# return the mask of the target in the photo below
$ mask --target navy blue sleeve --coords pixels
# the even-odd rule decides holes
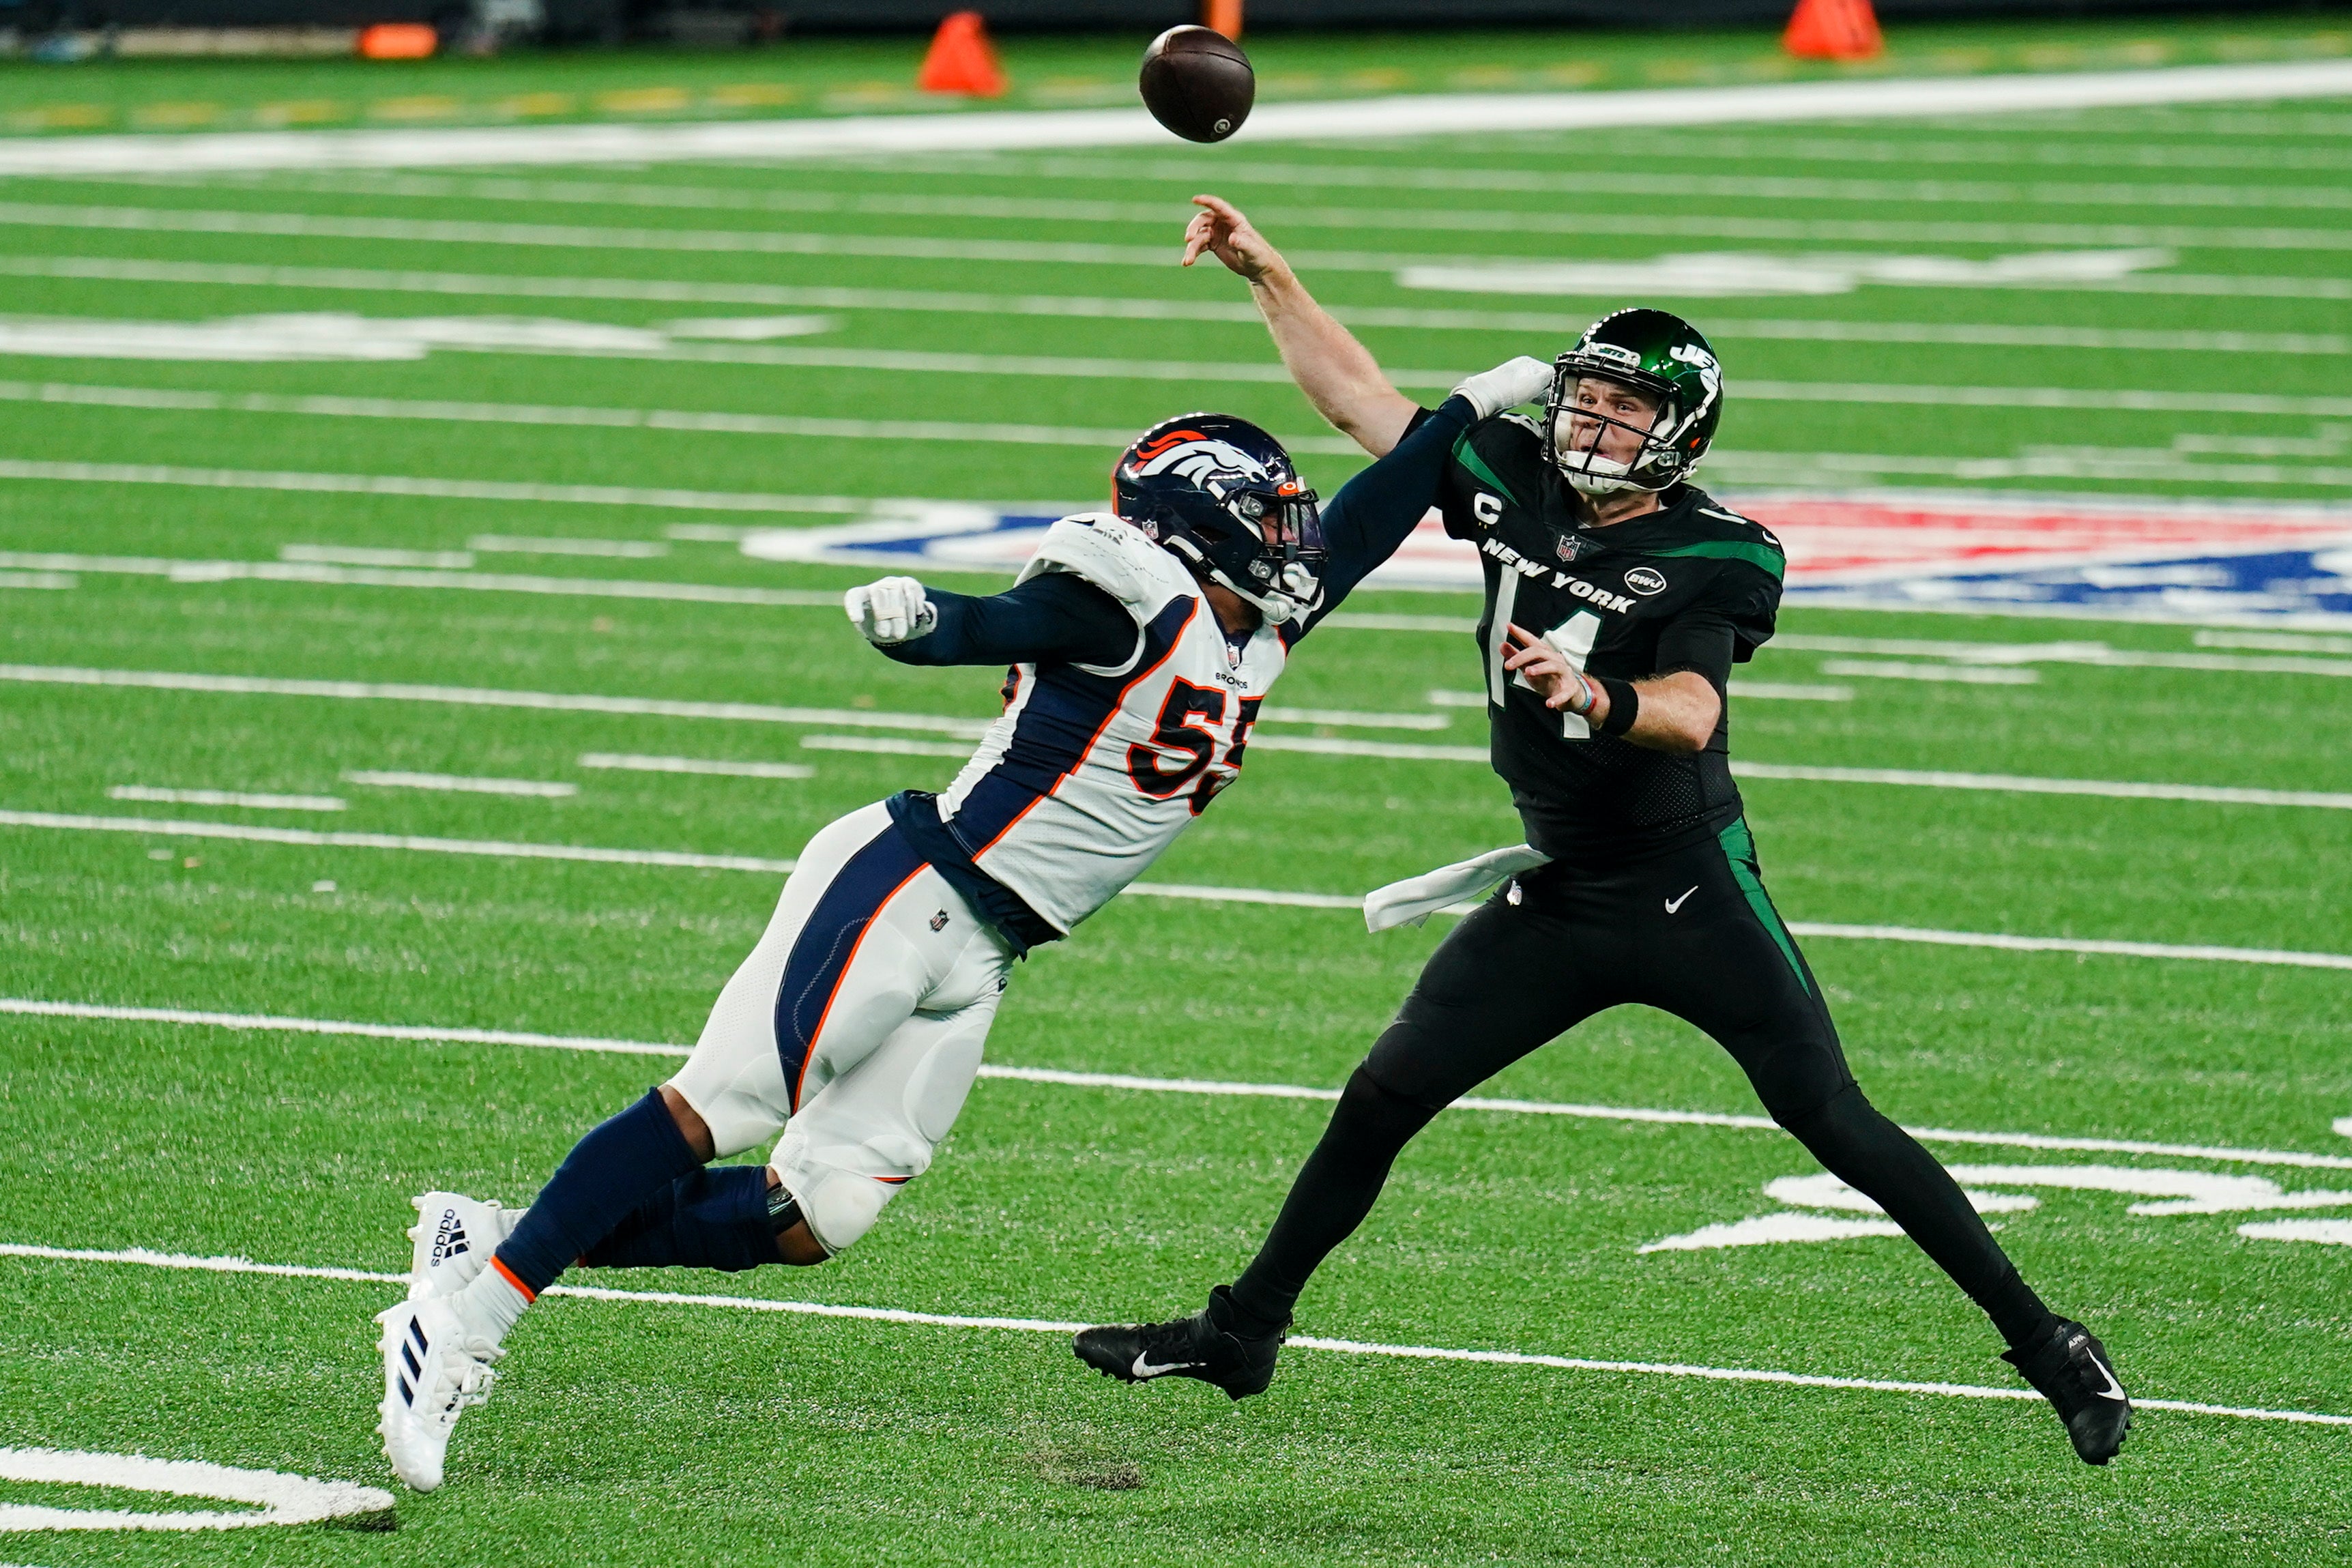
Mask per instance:
[[[1283,629],[1286,643],[1296,644],[1405,541],[1440,495],[1457,439],[1476,419],[1469,401],[1454,395],[1434,411],[1416,415],[1397,447],[1350,479],[1322,511],[1322,525],[1331,555],[1323,576],[1324,600],[1303,627]]]
[[[1133,617],[1105,591],[1071,574],[1048,571],[998,595],[965,595],[929,587],[925,595],[939,613],[935,630],[909,642],[879,647],[885,655],[902,664],[927,666],[981,665],[1058,661],[1118,667],[1132,654],[1141,632]]]

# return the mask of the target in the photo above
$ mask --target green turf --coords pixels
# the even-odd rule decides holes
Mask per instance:
[[[1294,1351],[1269,1396],[1235,1406],[1197,1385],[1128,1391],[1082,1372],[1055,1335],[555,1300],[521,1327],[499,1395],[460,1426],[448,1488],[399,1500],[397,1529],[10,1537],[0,1558],[32,1563],[2323,1563],[2343,1557],[2342,1429],[2150,1411],[2111,1470],[2081,1468],[2038,1405]],[[2343,102],[1998,119],[832,164],[471,176],[0,182],[0,201],[110,208],[1171,247],[1186,196],[1220,177],[1295,252],[1633,259],[1688,249],[1990,256],[2162,244],[2185,275],[2300,280],[2301,296],[1930,288],[1673,301],[1715,335],[1731,376],[1720,485],[1831,472],[1825,455],[2041,465],[1967,483],[2078,494],[2340,500],[2349,490],[2340,416],[1741,400],[1754,382],[2340,396]],[[280,312],[534,317],[614,325],[820,311],[829,330],[771,345],[991,356],[976,369],[920,371],[463,353],[374,364],[0,356],[0,458],[857,497],[1088,501],[1109,453],[1095,445],[704,433],[511,422],[537,405],[1125,429],[1204,405],[1329,441],[1286,385],[1146,368],[1272,363],[1230,277],[1150,265],[214,234],[6,222],[0,260],[373,269],[380,286],[5,275],[7,318],[192,321]],[[773,906],[776,875],[0,826],[0,996],[685,1042]],[[1434,1123],[1302,1306],[1301,1332],[1387,1343],[2007,1386],[1977,1314],[1899,1239],[1641,1254],[1647,1242],[1775,1210],[1763,1184],[1812,1168],[1784,1136],[1743,1129],[1463,1112]],[[407,1194],[444,1183],[523,1203],[581,1131],[668,1070],[661,1059],[7,1016],[0,1020],[0,1241],[398,1270]],[[805,748],[805,736],[898,731],[0,682],[0,808],[786,858],[833,816],[958,763]],[[1817,938],[1804,943],[1873,1098],[1915,1126],[2352,1154],[2344,972]],[[1325,1118],[1321,1103],[984,1081],[933,1172],[847,1257],[793,1276],[600,1275],[612,1287],[1076,1321],[1184,1309],[1244,1262]],[[992,673],[907,670],[873,656],[827,605],[751,606],[388,586],[170,579],[80,568],[69,591],[0,585],[0,664],[378,681],[986,718]],[[1759,780],[1745,788],[1769,887],[1790,921],[2352,953],[2352,813]],[[372,1432],[379,1285],[0,1258],[0,1443],[190,1458],[389,1484]],[[1341,1082],[1447,924],[1368,938],[1351,911],[1126,898],[1019,972],[989,1051],[1007,1065],[1324,1088]],[[1837,675],[1818,648],[1768,647],[1742,679],[1851,687],[1846,702],[1734,698],[1737,755],[1770,762],[2344,792],[2352,714],[2336,676],[2033,664],[2038,682],[1985,687]],[[2241,1237],[2242,1215],[2133,1215],[2121,1194],[2043,1188],[2001,1237],[2051,1300],[2092,1321],[2147,1397],[2352,1414],[2341,1248]],[[481,553],[480,573],[838,592],[867,573],[749,560],[717,528],[843,517],[8,479],[0,482],[0,552],[266,563],[294,544],[454,552],[483,533],[667,542],[656,559]],[[1265,746],[1152,880],[1348,895],[1518,836],[1502,787],[1480,763],[1304,754]],[[1479,712],[1428,701],[1479,681],[1465,635],[1333,626],[1302,647],[1278,705],[1447,717],[1433,731],[1268,721],[1260,733],[1476,746]],[[1361,328],[1383,363],[1433,377],[1553,345],[1607,300],[1405,289],[1387,268],[1307,268]],[[1486,1094],[1589,1105],[1753,1113],[1730,1061],[1681,1024],[1621,1011],[1503,1072]],[[405,78],[447,96],[713,84],[748,62],[808,70],[809,89],[904,74],[884,46],[794,46],[764,56],[446,62]],[[361,98],[356,68],[146,67],[0,77],[8,102],[254,100]],[[1789,634],[2197,649],[2195,627],[1793,609]],[[1584,52],[1622,85],[1753,58],[1758,39],[1487,39],[1520,72]],[[1806,196],[1364,184],[1465,164],[1509,179],[1598,170],[1827,182]],[[106,389],[501,405],[501,419],[108,406]],[[1403,63],[1433,88],[1489,57],[1267,37],[1267,82]],[[2352,1173],[1940,1142],[1951,1162],[2262,1173],[2291,1189],[2352,1186]],[[578,298],[530,279],[908,293],[896,303]],[[2093,65],[2147,29],[2081,26],[1970,34],[2002,62]],[[342,780],[371,768],[576,783],[560,801],[383,789]],[[814,777],[777,782],[585,769],[590,752],[808,763]],[[342,795],[337,815],[114,801],[121,784]],[[2180,59],[2303,48],[2309,19],[2177,33]],[[1172,301],[1157,317],[1020,313],[946,297]],[[2107,346],[1892,342],[1922,328],[2105,333]],[[0,1505],[184,1507],[133,1494],[0,1482]],[[1349,609],[1466,622],[1466,595],[1383,593]],[[1086,357],[1144,368],[1107,377],[1005,374],[1007,355]],[[1318,447],[1302,465],[1327,492],[1358,463]],[[2126,346],[2148,330],[2205,335],[2185,349]],[[1012,43],[1017,79],[1057,47]],[[2222,334],[2295,335],[2292,353]]]

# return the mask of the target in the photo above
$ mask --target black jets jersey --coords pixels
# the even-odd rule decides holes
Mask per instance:
[[[1686,484],[1664,492],[1661,510],[1602,528],[1580,526],[1576,495],[1544,458],[1538,429],[1522,417],[1504,416],[1478,422],[1459,437],[1439,501],[1448,533],[1474,543],[1481,552],[1487,600],[1477,630],[1488,700],[1493,767],[1509,784],[1532,845],[1570,866],[1613,864],[1664,851],[1720,830],[1742,812],[1727,757],[1727,704],[1706,749],[1694,754],[1659,752],[1592,731],[1583,720],[1549,708],[1527,680],[1504,668],[1509,624],[1543,636],[1590,674],[1634,680],[1685,668],[1702,672],[1724,694],[1732,663],[1746,661],[1772,634],[1786,559],[1774,535]]]

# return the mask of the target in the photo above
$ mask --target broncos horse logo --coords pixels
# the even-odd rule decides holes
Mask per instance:
[[[1273,489],[1274,477],[1261,461],[1237,447],[1191,428],[1169,431],[1136,449],[1131,471],[1139,478],[1171,473],[1210,492],[1261,485]]]

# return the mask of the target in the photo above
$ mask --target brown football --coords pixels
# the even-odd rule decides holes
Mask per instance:
[[[1138,85],[1146,106],[1161,125],[1181,137],[1198,142],[1217,142],[1232,135],[1246,120],[1254,102],[1255,77],[1247,58],[1237,44],[1206,26],[1179,26],[1159,36],[1145,51]]]

